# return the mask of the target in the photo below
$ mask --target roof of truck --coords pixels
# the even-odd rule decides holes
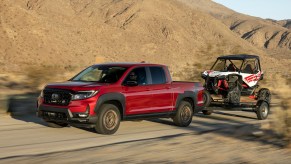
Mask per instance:
[[[97,64],[95,65],[100,65],[115,66],[123,66],[127,67],[138,66],[164,66],[166,65],[159,64],[155,64],[143,62],[138,63],[140,62],[113,62],[111,63],[107,63]]]
[[[238,55],[231,55],[221,56],[216,59],[224,59],[237,60],[241,60],[254,58],[259,59],[259,56],[255,55],[240,54],[236,54]]]

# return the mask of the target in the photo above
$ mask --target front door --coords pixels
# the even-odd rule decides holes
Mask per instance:
[[[125,95],[126,103],[126,109],[125,114],[128,115],[143,114],[148,113],[151,107],[150,105],[152,100],[152,97],[150,89],[148,85],[148,79],[145,67],[140,67],[133,69],[128,75],[123,83],[123,94]]]

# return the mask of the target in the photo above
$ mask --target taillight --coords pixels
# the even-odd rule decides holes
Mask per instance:
[[[197,105],[203,105],[204,101],[203,100],[203,94],[204,90],[200,90],[197,95]]]

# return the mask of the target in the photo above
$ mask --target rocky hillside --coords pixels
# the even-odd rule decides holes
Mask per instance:
[[[244,22],[240,19],[235,20],[242,22],[234,26],[234,21],[227,15],[223,16],[218,13],[215,17],[204,10],[194,9],[191,5],[183,3],[179,0],[100,0],[96,1],[92,0],[0,0],[0,72],[25,72],[27,67],[42,67],[60,72],[64,69],[68,70],[79,69],[102,60],[107,61],[144,61],[167,64],[175,74],[184,71],[189,72],[189,68],[202,70],[206,68],[208,64],[213,62],[215,57],[222,54],[243,53],[260,54],[264,63],[274,63],[271,69],[279,69],[287,66],[291,62],[287,60],[281,61],[272,57],[259,47],[290,49],[290,35],[287,29],[275,24],[272,28],[280,29],[276,35],[272,32],[268,32],[268,37],[264,32],[264,37],[255,30],[247,35],[245,34],[253,28],[250,22],[254,22],[257,18],[253,18]],[[202,5],[218,5],[206,0],[196,1]],[[287,37],[277,44],[278,37],[283,35]],[[247,41],[235,34],[240,33]],[[269,30],[268,26],[259,30],[265,29]],[[231,32],[230,28],[237,33]],[[192,68],[193,65],[200,66]],[[238,28],[243,26],[247,28]]]
[[[291,58],[291,37],[290,20],[279,21],[275,21],[267,20],[242,14],[236,12],[225,7],[210,0],[179,0],[195,9],[201,10],[207,12],[219,20],[220,20],[231,30],[237,34],[243,39],[248,41],[257,47],[265,49],[272,53],[278,53],[282,57]]]
[[[291,19],[283,20],[278,20],[280,21],[269,19],[267,19],[273,23],[276,23],[283,27],[284,27],[290,30],[291,28]]]

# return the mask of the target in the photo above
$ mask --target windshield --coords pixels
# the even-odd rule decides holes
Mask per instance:
[[[243,60],[230,60],[222,59],[218,59],[211,69],[211,70],[223,72],[236,72],[240,71],[240,70]]]
[[[118,81],[127,69],[126,67],[112,66],[93,66],[86,69],[70,80],[73,81],[80,81],[89,82],[108,83],[114,83]]]

